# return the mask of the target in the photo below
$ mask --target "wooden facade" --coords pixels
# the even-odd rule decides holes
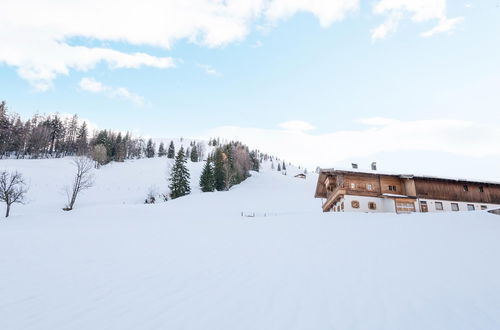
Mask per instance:
[[[355,196],[390,199],[394,201],[394,208],[396,212],[408,212],[417,211],[416,202],[422,200],[453,201],[471,203],[500,204],[500,183],[484,182],[409,175],[402,175],[374,172],[367,172],[329,169],[331,170],[321,170],[316,188],[315,197],[327,199],[322,207],[325,212],[334,209],[337,202],[347,196]],[[429,209],[426,201],[420,203],[419,211],[425,212]]]
[[[500,204],[500,184],[483,183],[467,181],[452,181],[444,179],[440,179],[420,177],[414,178],[416,190],[416,195],[420,198],[440,200],[449,200],[467,202],[471,202],[495,204]]]

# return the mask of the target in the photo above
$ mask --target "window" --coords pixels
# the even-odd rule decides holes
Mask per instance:
[[[357,209],[360,207],[359,201],[354,201],[356,200],[352,201],[351,200],[351,204],[352,208]]]
[[[474,211],[475,210],[475,206],[472,204],[467,204],[467,210],[470,211]]]
[[[463,191],[465,192],[469,192],[467,191],[469,190],[467,185],[464,185],[463,187]]]
[[[482,194],[484,192],[484,188],[485,187],[481,186],[480,185],[479,190]]]
[[[435,202],[435,209],[438,211],[443,211],[443,203],[441,202]]]
[[[415,204],[412,202],[400,201],[396,201],[395,204],[397,213],[406,213],[415,212]]]
[[[451,203],[451,207],[452,211],[459,211],[459,207],[458,203]]]
[[[371,191],[372,189],[373,191],[373,185],[371,184],[367,184],[367,190]]]
[[[487,210],[487,206],[485,205],[481,205],[481,210]]]
[[[357,185],[356,183],[351,183],[350,185],[351,189],[356,189]]]
[[[389,191],[396,191],[396,186],[392,185],[389,185],[388,188]]]
[[[368,208],[371,210],[376,210],[376,203],[374,202],[369,202],[368,204]]]
[[[420,208],[421,212],[428,212],[428,206],[426,201],[420,201]]]

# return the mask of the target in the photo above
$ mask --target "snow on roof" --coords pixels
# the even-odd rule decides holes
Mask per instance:
[[[401,198],[409,198],[409,196],[405,195],[396,194],[384,193],[381,195],[386,197]]]
[[[341,172],[347,172],[364,174],[377,175],[397,176],[403,178],[415,178],[430,179],[451,181],[462,182],[478,183],[489,184],[500,185],[500,182],[496,181],[488,181],[476,179],[464,178],[457,178],[451,177],[439,176],[420,174],[403,174],[394,172],[390,172],[374,170],[368,170],[347,168],[327,168],[319,170],[322,172],[332,172],[336,171]]]

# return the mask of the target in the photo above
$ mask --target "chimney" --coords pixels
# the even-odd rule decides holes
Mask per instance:
[[[371,165],[371,170],[376,171],[377,169],[377,163],[376,162],[372,162]]]
[[[357,163],[353,163],[351,164],[353,169],[358,169],[358,164]]]

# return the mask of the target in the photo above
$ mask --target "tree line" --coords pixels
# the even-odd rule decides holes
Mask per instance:
[[[263,159],[256,150],[250,152],[248,147],[240,142],[233,142],[225,144],[216,144],[215,150],[209,155],[202,172],[200,179],[200,189],[204,192],[229,190],[233,186],[240,183],[250,176],[250,170],[259,171],[260,167],[260,163]]]
[[[174,158],[176,153],[173,140],[167,149],[162,141],[158,149],[152,139],[146,140],[134,137],[129,132],[123,133],[110,130],[97,130],[90,132],[87,122],[81,122],[76,114],[70,117],[57,114],[45,115],[35,114],[30,119],[23,121],[19,115],[8,111],[6,101],[1,101],[0,106],[0,158],[58,158],[68,156],[89,156],[96,162],[97,167],[113,161],[121,162],[127,159],[162,157]],[[204,145],[193,141],[185,152],[185,157],[194,162],[203,160],[205,150]]]

